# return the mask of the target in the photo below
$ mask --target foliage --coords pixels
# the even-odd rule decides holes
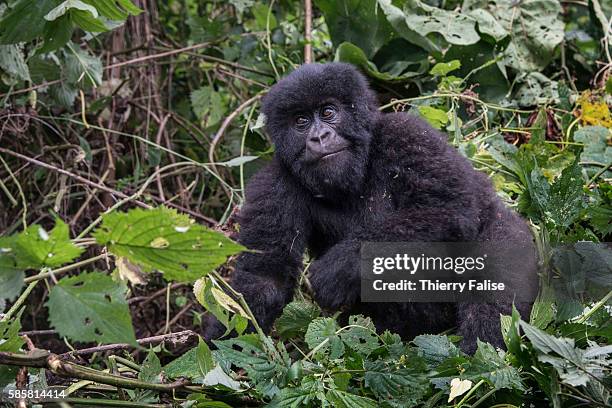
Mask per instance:
[[[324,406],[353,407],[610,406],[612,250],[603,244],[612,236],[611,133],[612,68],[609,2],[510,1],[314,0],[310,41],[307,37],[303,2],[238,0],[219,2],[128,0],[11,0],[0,5],[0,324],[0,388],[17,386],[19,367],[30,366],[25,388],[48,390],[47,377],[66,385],[75,404],[204,407],[266,405],[283,407]],[[500,316],[506,352],[481,341],[473,357],[460,352],[456,335],[425,334],[409,340],[376,329],[369,318],[353,315],[346,320],[327,315],[311,302],[306,278],[268,336],[262,332],[246,301],[225,282],[233,267],[224,263],[244,248],[228,238],[240,230],[233,214],[244,198],[244,186],[252,174],[268,161],[273,151],[258,104],[271,84],[303,62],[305,43],[312,46],[314,62],[345,61],[362,68],[386,110],[419,115],[448,136],[448,141],[490,178],[504,201],[529,219],[545,269],[542,290],[530,316]],[[207,344],[198,337],[205,312],[215,316],[233,336]],[[62,353],[114,343],[122,346],[77,359]],[[37,330],[26,339],[18,334]],[[127,343],[135,353],[123,353]]]

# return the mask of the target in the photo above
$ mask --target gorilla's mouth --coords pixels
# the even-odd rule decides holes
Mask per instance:
[[[336,156],[345,151],[348,150],[348,147],[344,147],[344,148],[334,151],[323,154],[319,159],[320,160],[333,157]]]

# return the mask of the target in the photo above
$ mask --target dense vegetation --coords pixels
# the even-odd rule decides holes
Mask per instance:
[[[609,1],[505,0],[406,0],[317,0],[313,2],[232,0],[226,2],[183,0],[11,0],[0,3],[0,391],[0,401],[29,406],[14,390],[62,390],[64,406],[171,407],[279,406],[390,407],[604,407],[612,405],[612,248],[603,244],[612,237],[612,113],[612,5]],[[529,219],[542,261],[542,291],[530,316],[501,316],[506,352],[481,342],[474,357],[462,354],[452,331],[403,340],[393,333],[378,333],[369,319],[355,315],[345,327],[311,303],[306,278],[269,337],[260,330],[246,303],[224,280],[232,271],[231,257],[244,249],[225,236],[239,228],[230,218],[242,202],[245,183],[274,153],[259,113],[259,99],[274,82],[305,60],[353,62],[367,74],[387,111],[400,110],[423,116],[480,170],[487,173],[506,202]],[[215,343],[215,351],[197,337],[206,311],[242,335]],[[256,332],[244,334],[250,320]]]

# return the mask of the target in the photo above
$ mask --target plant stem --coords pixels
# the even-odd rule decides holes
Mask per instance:
[[[80,267],[97,261],[106,257],[105,253],[88,259],[71,264],[63,267],[45,272],[40,273],[36,275],[25,278],[24,281],[25,283],[29,283],[37,281],[51,276],[60,274]]]

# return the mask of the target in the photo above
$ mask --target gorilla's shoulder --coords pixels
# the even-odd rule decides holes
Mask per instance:
[[[435,157],[441,156],[454,155],[452,149],[441,132],[433,128],[425,121],[414,114],[403,112],[396,113],[383,113],[379,115],[374,129],[375,147],[388,159],[397,156],[397,160],[403,160],[411,158],[417,161],[424,160],[430,160]]]
[[[250,179],[246,187],[246,195],[248,201],[256,200],[258,201],[266,197],[275,197],[285,195],[295,188],[293,179],[288,176],[287,171],[275,157],[271,161],[254,174]]]
[[[426,144],[430,145],[432,144],[441,146],[446,144],[442,134],[438,131],[434,129],[424,120],[415,114],[404,112],[397,112],[395,113],[383,113],[379,115],[375,131],[381,143],[395,143]]]

